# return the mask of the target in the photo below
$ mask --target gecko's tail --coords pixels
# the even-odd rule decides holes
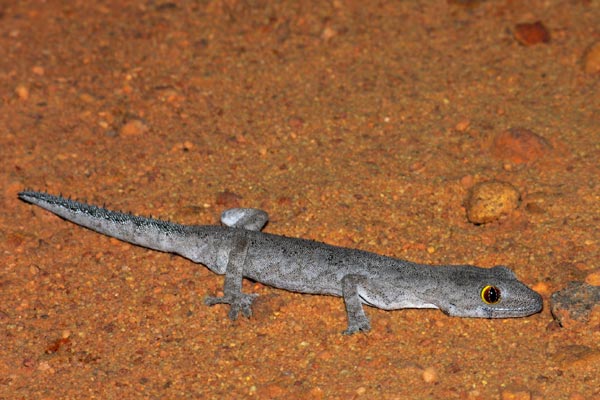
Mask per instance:
[[[24,201],[36,205],[53,213],[67,220],[95,231],[130,243],[162,251],[177,252],[175,248],[179,239],[187,234],[188,227],[181,225],[151,218],[141,217],[126,213],[118,212],[66,198],[32,190],[26,190],[19,193],[18,197]]]

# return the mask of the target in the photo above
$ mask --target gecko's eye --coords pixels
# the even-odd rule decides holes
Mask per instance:
[[[500,301],[501,297],[501,293],[499,289],[497,287],[490,285],[486,285],[481,291],[481,299],[487,304],[494,304]]]

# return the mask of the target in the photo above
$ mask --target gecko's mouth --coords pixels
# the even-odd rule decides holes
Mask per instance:
[[[543,304],[540,300],[540,303],[532,305],[528,307],[510,308],[497,308],[485,307],[484,310],[487,315],[487,318],[498,318],[525,317],[537,313],[541,311],[543,307]]]

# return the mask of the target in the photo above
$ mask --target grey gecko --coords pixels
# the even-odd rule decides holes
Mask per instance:
[[[340,247],[318,242],[260,232],[268,220],[268,215],[262,210],[243,208],[225,210],[220,219],[225,226],[189,226],[118,212],[41,192],[26,190],[18,194],[20,199],[41,207],[65,219],[103,234],[143,247],[177,254],[206,266],[215,273],[225,275],[223,297],[206,297],[206,305],[230,304],[229,317],[234,321],[240,312],[250,318],[252,302],[257,295],[242,293],[242,279],[246,278],[274,287],[301,293],[340,296],[345,300],[348,324],[345,334],[370,330],[370,323],[363,310],[363,304],[387,310],[410,308],[437,308],[449,316],[493,318],[522,317],[539,312],[543,308],[541,296],[519,281],[511,270],[501,265],[489,269],[466,265],[430,266],[384,256],[360,250]]]

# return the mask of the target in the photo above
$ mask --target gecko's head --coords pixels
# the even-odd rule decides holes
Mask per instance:
[[[505,266],[498,266],[488,269],[469,266],[456,266],[456,273],[452,275],[448,296],[438,306],[445,313],[451,316],[465,317],[494,318],[524,317],[541,311],[543,304],[541,296],[518,280],[513,272]]]

